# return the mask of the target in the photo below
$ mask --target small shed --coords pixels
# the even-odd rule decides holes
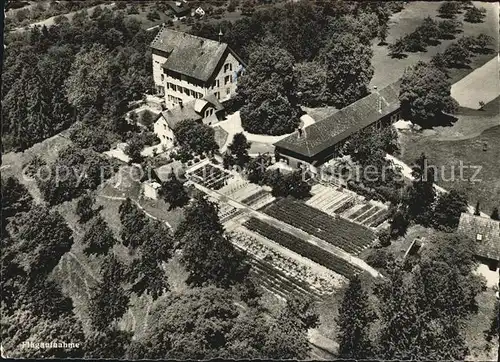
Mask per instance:
[[[159,196],[159,193],[161,186],[158,182],[154,181],[147,181],[143,183],[143,193],[145,197],[150,199],[157,200]]]
[[[492,270],[498,269],[500,260],[500,222],[487,217],[478,216],[467,213],[462,213],[459,222],[458,230],[476,242],[476,249],[475,253],[478,260],[487,265]]]

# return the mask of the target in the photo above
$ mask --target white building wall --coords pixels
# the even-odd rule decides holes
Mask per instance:
[[[172,108],[178,105],[178,102],[171,99],[171,96],[182,100],[184,104],[191,100],[196,99],[196,96],[191,95],[191,91],[198,93],[201,93],[201,98],[207,95],[207,88],[191,83],[185,80],[180,79],[165,75],[164,88],[165,86],[165,103],[168,108]],[[167,86],[167,83],[175,85],[177,88],[177,90],[173,90],[171,86]],[[189,89],[189,94],[186,94],[185,89]],[[178,87],[182,87],[182,92],[180,91]]]
[[[159,51],[153,49],[152,54],[152,61],[153,75],[154,83],[156,87],[160,86],[164,86],[164,82],[162,79],[163,70],[162,66],[168,58],[164,55],[161,55]]]
[[[209,93],[217,96],[217,92],[220,94],[219,99],[223,101],[227,100],[234,96],[236,92],[237,80],[237,72],[243,65],[229,52],[220,70],[215,79],[215,85],[210,86]],[[230,63],[231,67],[225,72],[225,65]],[[229,76],[230,83],[225,84],[225,77]],[[217,80],[219,85],[217,88]]]
[[[159,116],[161,117],[155,122],[154,127],[154,132],[160,140],[162,145],[163,145],[168,149],[174,147],[175,137],[174,133],[170,127],[168,126],[167,122],[163,116]]]

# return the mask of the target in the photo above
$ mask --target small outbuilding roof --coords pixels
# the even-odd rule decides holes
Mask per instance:
[[[498,221],[485,217],[478,216],[467,213],[462,213],[460,219],[458,229],[461,232],[466,235],[477,243],[476,250],[477,255],[490,259],[500,261],[500,221]]]

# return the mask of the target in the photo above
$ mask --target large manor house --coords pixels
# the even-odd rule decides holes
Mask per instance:
[[[194,119],[208,125],[212,125],[225,118],[224,103],[236,95],[238,78],[246,66],[239,56],[225,43],[195,36],[163,27],[151,43],[154,81],[156,93],[162,97],[165,108],[159,116],[153,128],[163,144],[168,148],[173,147],[175,138],[174,133],[176,126],[185,119]],[[331,115],[295,132],[287,137],[274,144],[276,152],[280,159],[295,168],[304,167],[316,173],[320,166],[338,155],[339,148],[354,134],[369,127],[387,127],[399,119],[399,81],[382,89],[378,90]]]

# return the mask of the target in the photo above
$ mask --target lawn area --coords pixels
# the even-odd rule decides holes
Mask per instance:
[[[465,337],[470,350],[470,354],[467,359],[469,360],[486,361],[491,361],[498,360],[498,341],[488,344],[485,338],[484,331],[490,329],[491,321],[494,312],[495,298],[495,291],[492,289],[487,289],[476,297],[478,308],[477,314],[472,315],[466,324]]]
[[[373,47],[374,55],[372,59],[372,64],[374,68],[374,75],[370,83],[370,88],[376,86],[380,89],[398,80],[403,73],[406,67],[415,64],[419,61],[429,61],[433,56],[439,52],[443,52],[450,43],[457,40],[443,40],[436,46],[429,46],[426,52],[407,53],[408,57],[401,59],[391,58],[388,54],[387,44],[382,46],[378,45],[378,40],[374,40]],[[436,20],[443,20],[437,16],[437,10],[442,2],[430,2],[417,1],[413,2],[408,2],[404,9],[400,12],[393,15],[390,20],[389,25],[389,32],[386,40],[389,45],[397,39],[406,35],[414,31],[422,22],[425,17],[430,16]],[[475,36],[483,33],[494,38],[496,43],[495,54],[498,50],[498,21],[499,19],[497,3],[474,2],[475,6],[486,8],[487,13],[483,23],[474,24],[463,22],[463,33],[459,34],[457,38],[468,35]],[[450,73],[452,84],[462,78],[473,70],[481,66],[495,56],[491,53],[474,57],[469,69],[452,69]],[[459,14],[456,20],[463,20],[463,14]]]
[[[447,189],[455,188],[467,192],[469,203],[473,205],[479,200],[483,212],[490,214],[493,208],[500,205],[500,142],[500,125],[484,130],[480,135],[465,139],[453,140],[439,137],[439,130],[434,135],[414,134],[406,134],[401,136],[402,150],[401,158],[410,165],[422,152],[427,155],[432,164],[443,168],[439,171],[437,183]],[[481,167],[475,181],[468,179],[476,173],[476,168],[464,168],[462,177],[460,177],[460,161],[465,166]],[[479,120],[473,116],[463,116],[462,122],[475,122],[469,125],[472,129]],[[464,125],[461,132],[465,132]],[[447,132],[453,134],[452,129]]]

